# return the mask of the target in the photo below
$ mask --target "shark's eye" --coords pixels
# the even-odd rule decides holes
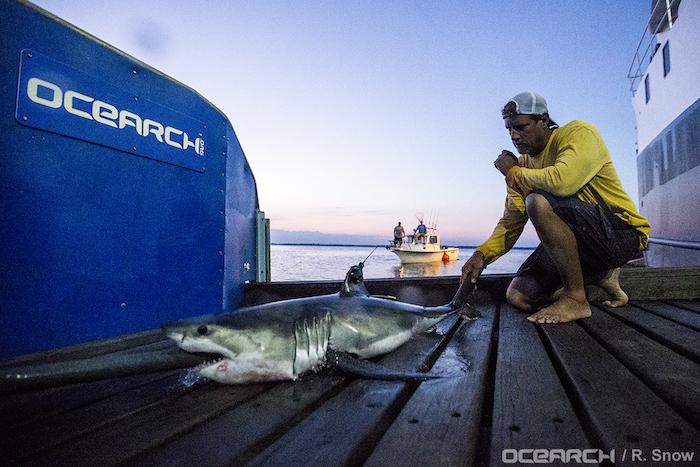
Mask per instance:
[[[206,335],[208,331],[208,327],[203,325],[199,327],[198,328],[197,330],[200,335]]]

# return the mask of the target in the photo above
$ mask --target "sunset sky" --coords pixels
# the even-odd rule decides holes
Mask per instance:
[[[547,99],[551,117],[561,125],[578,118],[593,122],[605,139],[625,188],[637,203],[635,124],[628,72],[651,10],[651,2],[513,1],[396,1],[138,0],[36,0],[35,4],[191,87],[224,112],[231,121],[256,178],[261,208],[275,229],[340,234],[385,236],[388,240],[397,221],[413,229],[417,212],[436,219],[444,241],[460,245],[479,244],[487,237],[503,212],[505,192],[504,178],[493,166],[493,160],[504,149],[514,150],[503,124],[499,109],[514,95],[525,90],[540,93]],[[525,247],[537,242],[531,228],[521,241]]]

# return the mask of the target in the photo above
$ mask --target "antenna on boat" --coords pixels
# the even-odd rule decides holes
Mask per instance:
[[[437,224],[439,216],[439,209],[438,209],[437,213],[433,210],[430,211],[430,214],[425,224],[428,228],[433,230],[437,230]]]

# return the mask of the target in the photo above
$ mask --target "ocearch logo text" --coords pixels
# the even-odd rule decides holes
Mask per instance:
[[[185,131],[169,126],[165,126],[161,123],[152,119],[143,117],[137,114],[124,109],[119,110],[114,105],[72,90],[63,90],[55,84],[32,76],[27,83],[27,95],[32,102],[54,109],[64,108],[70,114],[121,130],[131,127],[139,136],[155,138],[161,143],[166,144],[178,149],[187,150],[191,148],[200,156],[204,156],[204,140],[198,136],[193,142]]]
[[[530,464],[559,462],[560,463],[567,464],[571,462],[589,464],[599,464],[606,460],[615,463],[615,449],[611,450],[608,454],[599,449],[527,449],[503,449],[501,461],[505,464]]]

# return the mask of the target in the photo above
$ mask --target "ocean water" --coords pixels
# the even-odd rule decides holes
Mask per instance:
[[[459,276],[463,265],[475,250],[474,248],[460,247],[458,260],[447,263],[440,263],[402,265],[398,257],[384,247],[358,246],[290,245],[271,245],[271,281],[302,281],[343,280],[349,268],[365,260],[363,271],[365,279],[376,279],[413,277]],[[534,248],[515,248],[485,269],[483,274],[515,273],[522,263],[532,252]]]

